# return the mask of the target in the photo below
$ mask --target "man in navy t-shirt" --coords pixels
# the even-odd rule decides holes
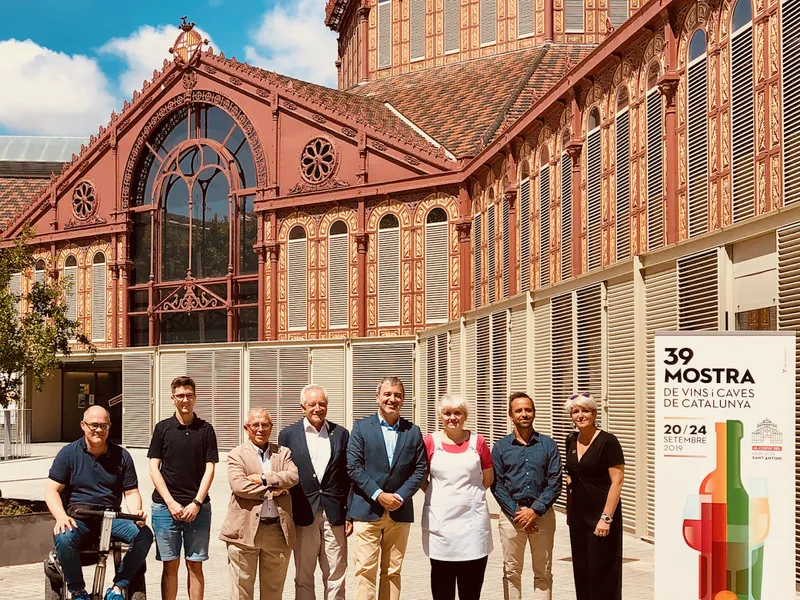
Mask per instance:
[[[100,523],[74,519],[75,510],[81,508],[120,510],[123,495],[130,513],[142,516],[142,522],[136,524],[127,520],[114,520],[112,526],[112,539],[121,541],[129,545],[129,549],[119,567],[112,587],[107,589],[105,600],[124,600],[124,590],[146,562],[146,557],[153,540],[153,533],[144,523],[146,515],[142,510],[142,499],[138,489],[138,481],[132,459],[128,451],[107,440],[111,424],[109,412],[101,406],[93,406],[85,411],[81,425],[84,437],[62,448],[57,455],[50,470],[45,492],[45,500],[56,521],[54,529],[56,554],[61,565],[68,588],[74,599],[88,599],[82,572],[79,554],[82,538],[90,534],[99,535]]]

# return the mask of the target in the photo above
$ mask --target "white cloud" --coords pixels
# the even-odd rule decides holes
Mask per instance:
[[[324,25],[325,9],[325,0],[294,0],[277,5],[266,12],[259,27],[251,36],[252,44],[245,47],[245,54],[247,61],[254,65],[304,80],[333,87],[337,85],[337,75],[334,63],[337,55],[337,35]]]
[[[98,126],[106,121],[115,104],[107,79],[94,59],[81,55],[69,55],[40,46],[30,40],[0,40],[0,79],[3,83],[4,93],[0,94],[0,125],[11,132],[28,134],[71,135],[87,136],[96,132]]]
[[[164,59],[172,60],[172,55],[168,52],[180,33],[178,27],[171,25],[163,25],[155,27],[148,25],[141,27],[128,37],[120,38],[113,38],[100,47],[99,52],[118,56],[126,63],[126,67],[119,77],[119,88],[124,98],[130,98],[133,92],[141,90],[143,81],[152,79],[153,70],[161,70]],[[205,38],[209,38],[204,31],[198,28],[196,30]]]

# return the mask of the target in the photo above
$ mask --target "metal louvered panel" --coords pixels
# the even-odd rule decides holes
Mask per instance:
[[[64,267],[64,276],[66,287],[67,318],[73,320],[77,320],[78,316],[78,267]]]
[[[784,204],[790,204],[800,200],[800,3],[793,0],[783,0],[781,7],[781,17],[783,93],[783,142]]]
[[[345,425],[346,413],[346,393],[345,350],[343,346],[333,347],[312,348],[311,353],[311,373],[310,382],[323,386],[327,392],[328,400],[328,408],[327,419],[341,425]]]
[[[520,238],[519,251],[520,260],[519,263],[519,272],[520,282],[519,291],[523,293],[530,289],[530,245],[531,241],[530,236],[530,179],[526,178],[521,181],[519,192],[520,199],[518,213],[519,217],[519,234]]]
[[[488,208],[487,215],[487,285],[488,289],[487,298],[489,304],[495,302],[496,298],[496,234],[495,205],[491,204]]]
[[[537,430],[552,436],[553,430],[553,412],[551,340],[551,304],[545,304],[534,308],[534,388],[533,392],[535,404],[535,425]],[[555,442],[561,443],[560,439]]]
[[[422,432],[428,432],[427,425],[428,404],[430,400],[430,395],[428,389],[428,383],[429,379],[428,372],[428,350],[430,338],[420,338],[417,349],[417,362],[419,382],[418,394],[416,399],[419,409],[417,413],[418,424]]]
[[[510,320],[510,351],[509,370],[510,392],[523,391],[528,392],[528,363],[527,334],[527,309],[524,307],[512,310]]]
[[[646,161],[647,167],[647,220],[648,250],[652,250],[662,247],[664,243],[663,183],[663,156],[662,135],[663,131],[662,112],[662,100],[660,92],[657,87],[648,92],[646,101],[647,137]]]
[[[346,328],[348,324],[349,285],[348,280],[348,249],[349,237],[347,233],[329,236],[328,251],[328,307],[329,325],[330,329],[341,328]]]
[[[561,159],[561,276],[561,281],[566,280],[572,276],[572,161],[567,153],[563,153]]]
[[[379,0],[378,7],[378,29],[377,33],[378,39],[377,60],[379,69],[390,67],[392,62],[391,52],[392,48],[391,30],[392,28],[392,18],[391,13],[392,11],[391,0]]]
[[[535,31],[534,0],[518,0],[517,14],[518,24],[518,37],[521,38],[525,36],[533,35]]]
[[[379,229],[378,240],[378,315],[379,325],[384,326],[398,325],[400,321],[400,233],[399,228]]]
[[[422,404],[423,410],[419,411],[419,414],[425,413],[424,418],[426,427],[425,431],[429,433],[438,429],[436,410],[436,406],[438,397],[437,392],[437,351],[436,337],[432,337],[427,340],[425,351],[425,383],[424,387],[426,394],[426,399],[424,404]]]
[[[279,398],[278,357],[279,350],[275,347],[263,347],[251,346],[248,351],[249,359],[249,409],[262,408],[268,411],[273,421],[273,430],[280,432],[277,426]]]
[[[122,393],[123,397],[122,436],[123,445],[129,447],[148,448],[153,427],[151,406],[152,402],[152,352],[138,352],[122,354]]]
[[[243,416],[242,354],[241,348],[225,348],[214,350],[214,380],[212,422],[216,434],[219,450],[224,451],[229,451],[241,443]],[[277,431],[272,438],[277,439]]]
[[[186,352],[186,374],[194,380],[196,385],[195,393],[196,397],[195,411],[198,416],[213,424],[214,361],[214,349],[191,349]]]
[[[465,391],[463,388],[463,383],[461,370],[462,342],[462,337],[461,328],[450,331],[449,344],[448,371],[448,379],[449,383],[447,387],[448,392],[461,395],[465,395]]]
[[[616,122],[616,257],[618,261],[630,256],[631,227],[630,222],[630,135],[629,110],[625,111],[617,115]]]
[[[551,400],[552,420],[552,434],[561,454],[562,464],[565,460],[565,438],[574,429],[570,417],[565,413],[564,404],[574,391],[573,325],[574,321],[573,308],[573,293],[552,297],[551,330],[552,343],[551,350],[552,396]],[[556,505],[563,508],[566,504],[566,495],[563,493]]]
[[[577,353],[577,391],[590,393],[600,405],[603,400],[603,367],[602,352],[603,348],[602,315],[602,284],[596,284],[576,291],[576,320],[577,328],[576,333]],[[597,414],[598,426],[602,426],[601,415]]]
[[[504,198],[501,205],[502,209],[502,276],[502,297],[507,298],[510,294],[510,263],[511,259],[510,252],[510,211],[508,201]]]
[[[448,333],[444,332],[436,335],[437,357],[437,399],[449,391],[448,345]]]
[[[584,0],[565,0],[565,31],[569,33],[584,32]]]
[[[800,277],[800,223],[777,230],[778,260],[778,328],[782,330],[791,330],[800,331]],[[800,368],[796,372],[796,419],[795,423],[796,439],[795,455],[800,458]],[[800,577],[800,514],[797,514],[795,522],[796,540],[796,547],[795,568],[796,578]],[[800,460],[796,460],[796,502],[800,503]],[[800,340],[798,340],[796,350],[800,357]],[[796,2],[794,6],[799,7]]]
[[[480,0],[480,45],[494,43],[496,39],[496,27],[497,23],[496,12],[496,6],[497,0]]]
[[[602,159],[601,136],[600,128],[596,128],[587,135],[587,212],[588,220],[587,224],[588,268],[590,270],[600,267],[602,262],[601,241],[601,179]]]
[[[504,310],[491,314],[491,351],[492,355],[491,366],[491,445],[509,433],[508,404],[507,406],[508,388],[508,311]]]
[[[474,308],[478,308],[482,306],[481,280],[482,278],[482,251],[481,247],[482,235],[482,214],[478,213],[474,218],[473,231],[473,259],[474,281]]]
[[[540,287],[545,287],[550,285],[550,233],[551,229],[550,218],[550,182],[549,165],[545,165],[540,170],[540,175],[539,179],[540,187],[540,246],[539,250],[540,256]]]
[[[491,379],[491,338],[490,315],[483,315],[476,320],[476,395],[475,399],[476,405],[476,431],[483,436],[491,445],[491,394],[492,390]]]
[[[705,55],[688,66],[688,124],[688,169],[689,177],[688,186],[689,198],[688,202],[689,238],[708,232],[708,128],[707,105],[707,81],[706,58]]]
[[[178,352],[163,352],[159,354],[159,420],[163,420],[168,418],[175,413],[175,407],[172,397],[171,383],[176,377],[187,376],[186,354],[183,350]]]
[[[352,348],[353,390],[353,421],[377,413],[376,388],[381,378],[385,376],[396,376],[404,383],[406,395],[401,412],[402,417],[413,421],[414,359],[414,343],[396,343],[354,344]]]
[[[628,17],[628,0],[609,0],[609,19],[615,28],[621,26]]]
[[[425,0],[411,0],[409,8],[410,44],[410,60],[415,60],[425,58]]]
[[[448,229],[448,222],[425,224],[425,283],[426,323],[446,322],[448,317]]]
[[[21,295],[21,273],[15,273],[11,275],[9,283],[9,292],[14,295],[19,299],[15,302],[17,315],[19,315],[21,311],[21,302],[19,298]],[[67,299],[67,316],[72,319],[78,318],[71,316],[72,305],[70,303],[70,296],[68,292]],[[74,306],[77,307],[77,293],[75,296]],[[68,270],[65,268],[65,277]]]
[[[278,412],[277,417],[273,414],[274,430],[279,432],[285,427],[299,419],[303,415],[300,406],[300,395],[302,390],[309,382],[310,372],[309,357],[309,348],[304,346],[280,347],[278,358]]]
[[[474,430],[477,426],[477,327],[475,320],[466,324],[465,328],[466,342],[464,350],[466,363],[464,387],[464,392],[469,409],[469,415],[467,421],[467,427]]]
[[[288,263],[287,268],[288,286],[288,326],[290,330],[304,330],[307,326],[307,239],[288,240]]]
[[[654,337],[656,331],[677,329],[677,285],[676,268],[670,267],[669,269],[655,273],[645,274],[646,318],[647,401],[646,408],[647,450],[646,508],[647,524],[647,537],[654,538],[655,510],[655,362]]]
[[[46,283],[45,270],[40,270],[36,269],[34,273],[34,282],[42,284]]]
[[[678,260],[678,321],[680,330],[699,330],[716,331],[719,327],[718,274],[718,256],[717,249],[715,248],[692,256],[684,257]]]
[[[456,51],[460,49],[460,0],[444,0],[444,52]]]
[[[636,408],[635,369],[636,362],[634,324],[634,291],[633,280],[608,286],[608,430],[618,438],[626,458],[625,475],[621,496],[623,512],[623,526],[632,532],[635,528],[636,500],[636,485],[638,477],[636,457],[637,453],[636,438]]]
[[[731,121],[732,129],[731,138],[733,197],[732,202],[733,222],[738,222],[755,215],[754,158],[754,86],[753,69],[752,28],[750,24],[733,34],[731,42]]]
[[[101,263],[92,264],[92,342],[102,342],[106,340],[106,320],[107,306],[106,283],[106,262]]]

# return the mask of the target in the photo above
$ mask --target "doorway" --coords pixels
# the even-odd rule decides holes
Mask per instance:
[[[106,363],[65,365],[62,374],[62,409],[61,440],[67,442],[75,441],[83,436],[80,424],[85,410],[93,405],[102,406],[110,412],[112,425],[108,440],[120,444],[122,439],[122,403],[119,401],[122,393],[122,373],[121,362],[115,361]]]

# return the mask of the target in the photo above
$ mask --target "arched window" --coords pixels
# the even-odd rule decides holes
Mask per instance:
[[[502,224],[501,222],[502,246],[501,250],[502,288],[502,298],[509,298],[511,289],[510,283],[510,274],[511,258],[510,253],[511,249],[510,244],[510,209],[509,202],[504,193],[500,202]]]
[[[564,281],[572,276],[572,164],[572,160],[566,150],[570,137],[569,131],[565,129],[562,139],[561,170],[561,247],[561,280]]]
[[[540,160],[539,183],[539,218],[540,232],[539,239],[540,273],[539,288],[547,287],[550,283],[550,186],[549,150],[545,145],[541,151]]]
[[[378,44],[377,51],[377,65],[379,69],[391,67],[392,59],[392,0],[378,0],[377,21],[377,40]]]
[[[584,0],[565,0],[564,6],[565,16],[564,21],[566,33],[583,33],[584,29]]]
[[[529,290],[531,286],[530,275],[530,222],[531,192],[530,171],[529,166],[527,161],[523,161],[521,168],[521,177],[519,187],[519,206],[518,210],[520,243],[519,248],[520,282],[519,291],[523,293]]]
[[[288,330],[304,330],[307,326],[307,247],[306,232],[304,228],[298,225],[290,229],[287,252],[287,266],[288,316]]]
[[[738,0],[732,13],[731,60],[731,126],[732,180],[732,214],[733,222],[738,222],[755,215],[754,158],[755,147],[754,140],[754,86],[752,9],[750,0]]]
[[[483,274],[482,265],[482,242],[483,220],[483,213],[476,211],[473,220],[473,229],[472,234],[473,250],[474,296],[474,308],[478,308],[482,306],[482,278]]]
[[[328,237],[328,316],[330,329],[348,328],[349,284],[348,274],[349,270],[349,239],[347,225],[343,220],[337,220],[330,227]]]
[[[17,272],[12,274],[10,278],[9,285],[9,292],[14,295],[20,297],[22,292],[22,276],[21,272]],[[16,312],[18,316],[21,314],[21,299],[18,299],[15,303]]]
[[[496,212],[494,190],[490,188],[488,192],[487,221],[487,300],[490,304],[496,301]]]
[[[426,323],[446,322],[448,318],[448,280],[448,232],[447,213],[441,208],[435,207],[428,214],[425,229],[425,283]]]
[[[517,12],[518,38],[528,37],[535,33],[535,15],[534,0],[518,0]]]
[[[409,57],[410,61],[420,60],[425,58],[425,0],[410,0],[409,13],[410,42],[409,47],[410,56]]]
[[[688,206],[689,238],[708,232],[708,107],[706,52],[706,35],[702,29],[698,29],[692,36],[689,47],[687,109],[688,169]]]
[[[379,221],[378,242],[378,316],[379,326],[397,326],[400,322],[400,228],[398,219],[394,214],[388,213]]]
[[[78,316],[78,266],[76,256],[70,255],[66,258],[64,270],[65,292],[67,311],[67,318],[73,320],[77,320]]]
[[[497,18],[496,14],[497,0],[480,0],[480,45],[493,44],[496,40]]]
[[[460,50],[460,0],[444,0],[444,53],[455,52]]]
[[[662,247],[664,243],[663,176],[663,119],[662,98],[657,83],[660,73],[658,61],[653,61],[648,72],[648,89],[646,97],[646,157],[647,179],[647,225],[648,249],[653,250]]]
[[[94,255],[92,267],[92,323],[91,334],[93,342],[102,342],[106,341],[106,329],[107,295],[106,291],[107,281],[106,258],[103,252],[98,252]]]
[[[618,92],[617,101],[617,111],[615,124],[616,132],[616,259],[621,260],[630,256],[630,123],[628,105],[628,87],[622,86]]]
[[[255,160],[248,136],[241,124],[220,107],[194,101],[183,106],[167,117],[148,139],[134,172],[131,188],[133,232],[130,238],[131,271],[128,302],[132,345],[197,342],[217,342],[259,338],[257,330],[259,299],[265,293],[257,288],[258,259],[254,249],[258,236],[254,202],[257,185]],[[228,322],[227,303],[233,304],[233,323]],[[155,287],[151,305],[148,290],[151,277]],[[227,280],[229,271],[233,273],[234,285],[229,288]],[[155,321],[150,325],[148,311],[155,313]]]
[[[783,166],[783,180],[784,204],[787,205],[800,201],[800,5],[792,0],[782,0],[780,26],[782,42],[781,61],[782,84]]]
[[[602,259],[601,246],[601,172],[602,166],[601,123],[599,110],[595,107],[590,111],[587,130],[587,227],[588,265],[589,270],[600,267]]]
[[[34,283],[45,283],[46,279],[46,264],[44,260],[40,259],[36,261],[34,273]]]

